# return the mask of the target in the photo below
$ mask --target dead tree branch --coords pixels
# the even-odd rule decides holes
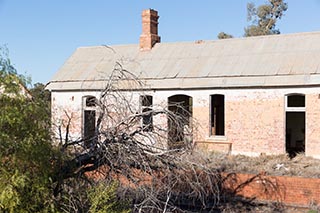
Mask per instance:
[[[207,209],[214,208],[219,201],[220,185],[218,172],[209,168],[204,160],[195,160],[190,157],[193,150],[192,133],[193,125],[187,110],[183,104],[175,103],[170,105],[153,104],[146,110],[141,109],[140,97],[149,95],[142,84],[135,75],[123,68],[120,63],[116,63],[106,87],[102,92],[96,103],[97,109],[96,129],[94,137],[89,147],[84,146],[85,139],[74,141],[68,141],[68,127],[63,150],[68,150],[68,147],[80,147],[79,151],[72,153],[74,157],[62,163],[58,184],[63,185],[65,181],[70,178],[81,177],[93,171],[99,176],[95,176],[95,181],[109,181],[115,177],[119,180],[123,198],[133,198],[133,209],[138,212],[181,212],[196,205],[201,209]],[[170,128],[174,130],[174,134],[169,134]],[[143,123],[143,119],[147,120],[147,124]],[[174,107],[174,111],[170,109]]]

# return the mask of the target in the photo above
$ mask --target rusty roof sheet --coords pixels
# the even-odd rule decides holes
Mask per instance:
[[[156,89],[191,88],[236,87],[275,86],[320,85],[319,77],[320,71],[320,32],[265,36],[256,37],[194,42],[158,43],[149,51],[139,51],[139,45],[118,45],[110,47],[106,46],[84,47],[79,47],[54,76],[47,86],[51,90],[78,89],[101,89],[113,70],[116,63],[120,63],[125,69],[135,74],[141,79],[145,80],[150,88]]]

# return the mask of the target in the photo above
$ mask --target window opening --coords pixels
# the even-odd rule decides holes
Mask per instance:
[[[85,110],[84,113],[84,134],[85,146],[88,147],[93,144],[94,140],[95,142],[96,124],[96,111],[94,110]]]
[[[224,102],[224,95],[211,95],[210,98],[211,98],[210,117],[210,135],[215,136],[213,135],[221,136],[225,135],[225,122],[224,107],[225,109]]]
[[[291,96],[287,96],[287,107],[305,107],[305,96],[303,95],[289,95]]]
[[[90,97],[87,97],[85,101],[86,103],[86,107],[95,107],[96,105],[96,98],[92,96],[88,96]]]
[[[93,96],[86,96],[84,102],[85,102],[84,106],[83,115],[83,134],[84,144],[87,148],[93,145],[96,140],[96,107],[97,99]]]
[[[168,110],[172,112],[173,114],[177,116],[176,119],[172,119],[168,118],[168,144],[170,149],[178,148],[182,146],[187,142],[192,140],[192,136],[190,132],[192,128],[191,124],[192,116],[192,98],[191,96],[183,95],[173,95],[168,98]]]
[[[293,95],[287,95],[286,98],[286,151],[289,155],[290,157],[294,157],[296,154],[301,153],[305,151],[305,126],[306,122],[305,107],[305,95],[301,94],[295,94]]]
[[[143,131],[144,131],[148,132],[153,130],[153,117],[152,113],[153,97],[148,95],[142,95],[144,96],[140,96],[140,100],[142,117],[142,125]]]

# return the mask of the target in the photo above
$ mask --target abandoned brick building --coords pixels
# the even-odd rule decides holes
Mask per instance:
[[[148,86],[145,90],[154,105],[161,102],[182,101],[187,105],[193,118],[197,120],[201,127],[198,131],[198,137],[194,139],[199,146],[207,150],[216,150],[225,151],[235,154],[258,155],[262,153],[271,154],[277,154],[303,152],[308,156],[320,157],[320,32],[316,32],[229,39],[208,41],[161,43],[158,33],[158,12],[149,9],[142,12],[142,34],[140,38],[140,44],[124,45],[115,45],[108,49],[104,46],[80,47],[74,53],[64,64],[48,84],[47,88],[52,91],[52,108],[53,118],[62,114],[61,110],[68,108],[75,111],[74,129],[73,137],[81,137],[89,133],[83,127],[90,124],[90,116],[88,112],[92,110],[88,100],[93,97],[97,97],[100,91],[105,87],[108,76],[113,68],[116,61],[121,61],[124,67],[139,76]]]

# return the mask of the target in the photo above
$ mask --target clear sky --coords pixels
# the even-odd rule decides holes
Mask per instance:
[[[248,25],[247,18],[246,6],[249,0],[126,0],[9,0],[0,0],[0,45],[6,44],[9,49],[9,54],[12,62],[21,74],[26,74],[32,77],[33,83],[39,82],[47,83],[53,75],[63,64],[77,47],[84,46],[127,44],[138,43],[141,32],[141,10],[151,8],[159,11],[159,33],[162,42],[171,42],[205,40],[215,40],[219,32],[223,31],[238,37],[243,35],[244,27]],[[282,34],[315,31],[320,31],[320,0],[287,0],[288,9],[284,16],[277,25]],[[257,6],[264,3],[268,0],[252,0]]]

